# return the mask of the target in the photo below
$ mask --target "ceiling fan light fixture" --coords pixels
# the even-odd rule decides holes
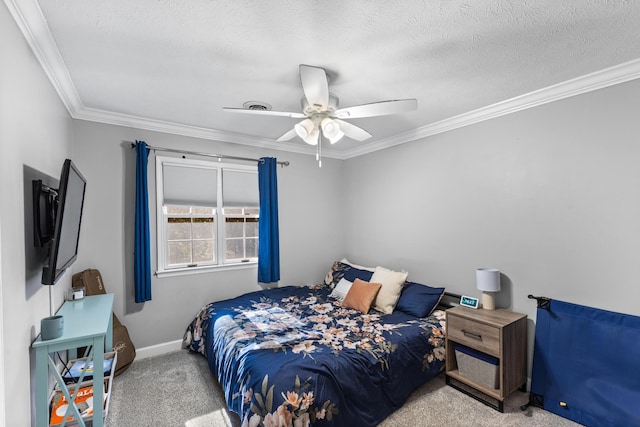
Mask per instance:
[[[341,132],[340,128],[338,123],[330,118],[326,117],[321,121],[321,125],[322,131],[324,136],[331,140],[340,134]]]
[[[318,141],[320,132],[317,128],[313,128],[313,129],[306,138],[303,138],[303,141],[308,144],[314,146],[318,144]]]
[[[294,130],[295,128],[296,133],[301,139],[305,140],[310,137],[311,134],[315,128],[314,123],[310,119],[306,119],[294,125]]]
[[[336,135],[332,137],[328,137],[329,140],[331,144],[334,144],[340,140],[345,134],[339,129],[337,134]]]

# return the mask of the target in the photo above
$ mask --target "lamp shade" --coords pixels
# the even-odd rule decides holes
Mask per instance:
[[[480,290],[488,292],[499,292],[501,288],[500,283],[500,271],[496,269],[492,268],[479,268],[476,270],[477,288]]]

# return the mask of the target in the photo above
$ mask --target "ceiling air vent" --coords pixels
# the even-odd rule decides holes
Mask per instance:
[[[252,110],[267,111],[272,109],[271,105],[267,103],[260,101],[248,101],[243,104],[244,109]]]

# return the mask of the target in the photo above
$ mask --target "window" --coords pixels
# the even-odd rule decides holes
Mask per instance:
[[[166,221],[166,263],[168,268],[189,267],[200,265],[212,265],[216,264],[215,237],[215,209],[202,207],[173,205],[164,205],[163,210],[163,216]]]
[[[255,208],[224,208],[223,211],[225,215],[225,247],[226,257],[227,261],[246,262],[253,259],[257,261],[258,251],[258,229],[259,209]]]
[[[257,263],[259,207],[257,167],[253,166],[233,165],[215,162],[164,157],[157,157],[156,168],[158,210],[157,220],[158,252],[158,274],[210,269],[224,266],[253,264]]]

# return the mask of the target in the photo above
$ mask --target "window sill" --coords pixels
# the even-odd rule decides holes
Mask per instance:
[[[156,271],[155,275],[159,278],[179,276],[196,274],[211,273],[230,270],[253,269],[257,269],[257,262],[245,262],[247,263],[228,264],[212,266],[194,267],[183,268],[159,271]]]

